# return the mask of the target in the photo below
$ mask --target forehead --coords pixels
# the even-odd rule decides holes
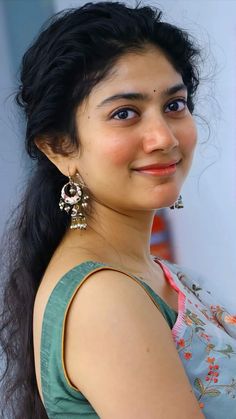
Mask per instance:
[[[175,69],[171,63],[160,49],[154,47],[152,48],[138,52],[127,53],[120,57],[116,63],[111,69],[106,77],[95,86],[91,92],[90,96],[93,101],[99,100],[106,95],[121,90],[130,91],[155,90],[157,93],[163,91],[171,85],[182,82],[182,77]]]

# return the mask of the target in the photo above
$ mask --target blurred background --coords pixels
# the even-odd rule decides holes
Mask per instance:
[[[187,30],[198,42],[202,50],[201,75],[201,83],[198,94],[195,115],[198,131],[198,143],[193,165],[189,176],[181,192],[184,203],[184,209],[176,210],[165,209],[158,212],[155,219],[151,244],[152,252],[197,271],[203,275],[206,288],[213,291],[216,297],[234,313],[236,313],[236,267],[235,252],[236,222],[236,103],[235,99],[236,89],[236,0],[155,0],[141,3],[157,6],[162,10],[166,20]],[[86,1],[74,0],[0,0],[0,55],[1,59],[0,72],[0,193],[1,197],[0,216],[0,237],[2,234],[12,209],[16,206],[25,183],[31,171],[31,163],[24,153],[24,123],[14,103],[14,94],[19,76],[20,59],[46,19],[54,13],[69,7],[82,6]],[[123,1],[128,4],[135,5],[134,1]]]

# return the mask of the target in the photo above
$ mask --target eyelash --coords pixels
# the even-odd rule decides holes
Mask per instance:
[[[172,111],[177,113],[182,111],[186,109],[187,104],[187,100],[182,98],[179,99],[177,99],[170,102],[166,107],[170,106],[172,104],[178,102],[182,102],[180,103],[184,104],[184,108],[179,111]],[[115,119],[115,118],[114,117],[120,113],[124,111],[130,111],[138,113],[136,110],[128,107],[124,107],[117,110],[112,116],[111,114],[111,119]],[[122,119],[116,119],[117,120],[128,120],[131,118]],[[171,110],[170,112],[172,112]],[[168,111],[167,113],[169,113]]]

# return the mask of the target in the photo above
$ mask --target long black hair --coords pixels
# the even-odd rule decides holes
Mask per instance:
[[[75,118],[75,110],[89,94],[94,86],[105,77],[118,59],[125,53],[142,51],[150,43],[163,51],[176,70],[181,74],[188,91],[188,108],[192,114],[194,107],[194,96],[199,83],[198,63],[199,49],[195,41],[184,30],[162,21],[162,13],[155,8],[138,4],[133,9],[120,2],[86,3],[83,7],[65,10],[51,17],[23,57],[21,67],[21,79],[15,102],[23,109],[26,119],[25,147],[28,154],[34,160],[34,166],[21,202],[11,218],[11,227],[6,231],[1,263],[2,277],[0,342],[4,369],[1,380],[3,385],[5,408],[7,418],[42,419],[47,417],[37,389],[34,363],[32,322],[35,296],[42,277],[52,256],[68,227],[68,216],[60,211],[58,205],[61,188],[68,181],[35,145],[35,138],[47,142],[56,153],[69,153],[72,148],[79,147],[79,139],[76,135]],[[63,146],[65,137],[70,143],[66,150]]]

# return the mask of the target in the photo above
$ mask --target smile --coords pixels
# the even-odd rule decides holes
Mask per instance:
[[[140,170],[135,169],[134,171],[140,174],[146,175],[159,176],[169,176],[175,174],[175,173],[177,169],[177,164],[174,164],[164,168],[148,168],[138,169]]]

